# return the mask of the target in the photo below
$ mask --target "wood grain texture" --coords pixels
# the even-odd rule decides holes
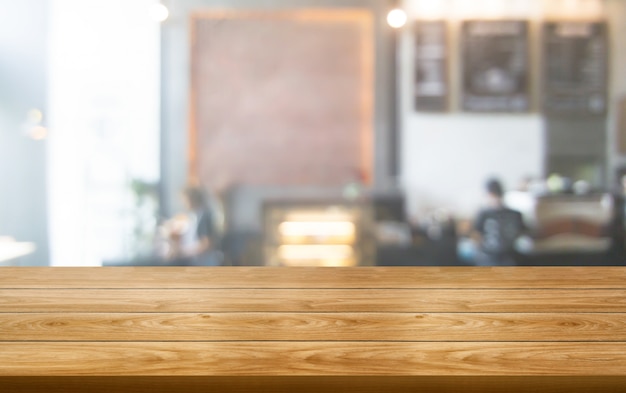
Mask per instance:
[[[59,343],[41,342],[3,343],[0,353],[0,375],[26,376],[117,375],[197,375],[236,376],[259,375],[275,376],[286,375],[407,375],[537,375],[626,375],[626,343],[544,343],[490,342],[470,343],[440,342],[435,343],[361,342],[291,342],[162,342],[158,343],[126,342],[79,342]]]
[[[626,289],[587,290],[561,289],[396,289],[244,289],[235,290],[213,289],[95,289],[78,290],[70,289],[0,289],[0,312],[171,312],[385,312],[502,312],[515,313],[532,312],[536,313],[583,312],[626,312]]]
[[[229,289],[244,288],[316,288],[339,289],[369,288],[376,289],[430,289],[441,288],[468,289],[626,289],[626,269],[619,267],[400,267],[308,268],[228,267],[187,267],[131,267],[67,268],[3,267],[0,277],[0,288],[39,288],[43,289],[62,288],[150,288],[154,289],[179,288]]]
[[[434,314],[382,313],[248,313],[187,314],[172,313],[108,314],[85,313],[49,314],[0,314],[0,341],[255,341],[404,341],[409,342],[446,341],[472,341],[487,342],[502,341],[535,342],[556,341],[596,341],[613,342],[626,341],[626,314],[538,314],[474,313]]]
[[[226,268],[1,268],[0,281],[0,390],[25,393],[40,388],[50,392],[151,391],[294,391],[529,392],[622,392],[626,383],[626,277],[624,268]]]

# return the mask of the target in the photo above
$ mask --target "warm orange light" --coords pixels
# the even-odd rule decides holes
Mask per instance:
[[[354,215],[340,210],[334,210],[330,211],[301,211],[289,212],[285,217],[284,221],[354,221]]]
[[[336,222],[312,221],[296,222],[288,221],[280,224],[278,229],[280,234],[283,236],[296,237],[300,236],[323,237],[350,237],[354,236],[356,231],[354,223],[345,221]]]
[[[355,254],[353,248],[348,245],[283,245],[278,248],[278,258],[283,261],[286,265],[293,266],[323,266],[330,267],[353,266],[355,263]]]

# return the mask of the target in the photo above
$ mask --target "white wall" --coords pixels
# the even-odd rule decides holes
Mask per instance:
[[[402,150],[402,181],[407,194],[409,211],[413,215],[422,215],[435,208],[445,208],[462,217],[471,217],[482,202],[483,184],[488,177],[495,176],[499,178],[509,187],[513,187],[525,176],[538,176],[542,174],[543,152],[542,121],[538,116],[478,116],[464,115],[434,116],[407,114],[404,127]]]

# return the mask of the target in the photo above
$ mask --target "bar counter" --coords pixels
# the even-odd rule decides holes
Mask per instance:
[[[0,384],[6,392],[173,392],[308,391],[363,392],[391,391],[414,392],[580,392],[587,391],[622,392],[626,387],[626,269],[619,267],[558,267],[478,268],[448,267],[277,268],[255,267],[190,268],[172,267],[48,268],[20,268],[0,267]]]

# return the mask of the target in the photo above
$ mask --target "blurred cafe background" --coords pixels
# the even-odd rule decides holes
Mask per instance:
[[[0,0],[0,266],[113,266],[136,265],[335,266],[478,265],[475,255],[488,235],[476,222],[494,196],[485,193],[485,182],[498,178],[504,205],[522,214],[524,225],[510,242],[516,265],[623,265],[626,174],[626,0]]]

